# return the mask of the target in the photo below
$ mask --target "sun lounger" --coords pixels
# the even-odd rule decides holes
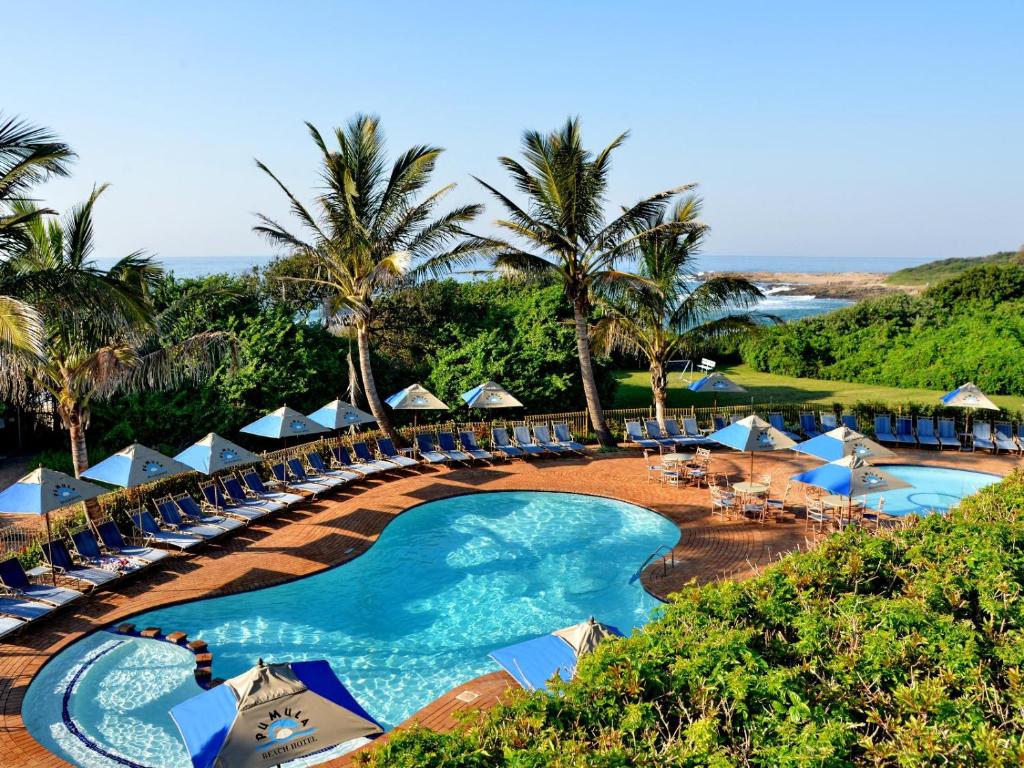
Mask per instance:
[[[545,425],[533,425],[533,434],[534,442],[541,447],[550,452],[558,454],[570,453],[570,449],[558,442],[551,439],[549,428]]]
[[[277,484],[285,488],[296,491],[303,491],[315,497],[327,491],[329,487],[323,484],[305,481],[301,481],[291,476],[286,466],[281,462],[270,465],[271,472]]]
[[[973,426],[972,437],[972,450],[976,450],[981,449],[986,450],[990,450],[995,453],[996,447],[991,434],[991,426],[988,422],[976,421]]]
[[[718,431],[724,428],[729,425],[725,417],[720,415],[714,415],[711,417],[712,421],[712,431]]]
[[[459,431],[459,438],[462,449],[474,459],[491,462],[495,458],[494,454],[480,447],[476,440],[475,434],[470,431]]]
[[[200,504],[189,493],[182,493],[173,498],[184,518],[186,523],[210,526],[221,529],[227,532],[234,531],[245,526],[247,521],[243,519],[233,518],[222,515],[207,513]]]
[[[415,441],[418,454],[421,459],[429,464],[446,464],[452,461],[451,457],[437,450],[434,439],[431,435],[425,433],[415,434]]]
[[[636,421],[625,421],[626,438],[632,443],[651,450],[661,450],[662,444],[657,441],[644,437],[641,432],[640,423]]]
[[[859,432],[857,420],[855,414],[850,414],[844,413],[841,417],[842,424],[851,430]]]
[[[307,462],[312,471],[318,476],[331,477],[341,479],[346,482],[353,482],[362,479],[363,475],[358,473],[339,469],[332,469],[328,468],[319,452],[314,452],[307,453]]]
[[[1016,435],[1019,448],[1022,453],[1024,453],[1024,422],[1018,422],[1017,427],[1017,431]]]
[[[84,529],[71,534],[71,543],[80,559],[95,567],[104,568],[118,572],[126,572],[135,571],[152,564],[153,561],[136,558],[121,553],[105,552],[95,533],[90,529]]]
[[[166,530],[161,528],[149,512],[141,508],[132,511],[129,515],[133,524],[146,542],[157,543],[184,551],[189,550],[205,542],[205,538],[173,530]]]
[[[689,437],[681,431],[676,420],[667,417],[664,421],[664,436],[674,441],[677,446],[683,446],[693,444],[694,438]],[[703,439],[702,434],[699,439]]]
[[[930,417],[922,417],[918,416],[916,422],[916,429],[918,442],[922,447],[933,446],[937,448],[941,448],[940,438],[936,437],[934,420]]]
[[[227,474],[220,477],[224,497],[228,507],[237,510],[237,514],[249,515],[248,511],[243,514],[240,510],[262,511],[268,514],[277,512],[285,509],[290,505],[284,501],[260,497],[254,492],[245,487],[235,474]],[[215,506],[218,494],[212,500],[204,488],[204,496],[208,502]]]
[[[1012,426],[1009,422],[998,422],[994,424],[994,432],[993,436],[997,451],[1002,450],[1009,452],[1016,452],[1018,447],[1014,440]]]
[[[243,503],[239,504],[229,499],[224,489],[213,480],[199,484],[205,505],[210,509],[225,516],[235,517],[242,521],[251,522],[267,517],[273,511],[281,509],[281,505],[276,505],[272,508],[267,503],[254,500],[250,502],[241,489],[241,485],[236,478],[231,478],[232,486],[236,488],[236,492],[240,492]],[[191,506],[189,510],[191,515]]]
[[[506,428],[492,428],[492,446],[507,458],[526,458],[529,454],[519,447],[512,445]]]
[[[531,455],[541,455],[549,451],[534,442],[530,435],[529,430],[525,425],[513,426],[513,437],[518,446]]]
[[[392,471],[403,467],[396,462],[380,459],[375,456],[372,450],[365,441],[361,441],[352,443],[353,450],[360,462],[381,467],[382,471]],[[413,461],[413,466],[417,463]]]
[[[701,431],[695,417],[684,417],[682,423],[682,435],[689,440],[689,445],[709,445],[715,443],[707,435]]]
[[[0,614],[20,619],[25,623],[29,623],[52,613],[56,610],[55,606],[36,601],[13,597],[0,597]]]
[[[786,436],[793,440],[798,442],[801,440],[800,436],[793,432],[787,430],[782,413],[780,412],[768,413],[768,421],[771,426]]]
[[[875,415],[874,420],[875,439],[880,443],[889,443],[894,444],[898,442],[896,437],[892,431],[891,415]]]
[[[16,596],[49,604],[55,606],[59,606],[67,604],[82,597],[83,593],[76,590],[52,586],[39,585],[31,583],[21,564],[17,559],[12,557],[7,560],[0,562],[0,583]]]
[[[955,421],[951,418],[939,418],[938,423],[938,436],[941,448],[948,447],[954,447],[962,450],[963,446],[956,432]]]
[[[0,639],[17,632],[29,623],[28,621],[19,617],[8,616],[0,615]]]
[[[819,415],[821,432],[827,432],[836,429],[838,426],[837,416],[833,413],[827,412],[821,412]]]
[[[916,447],[917,441],[913,429],[913,419],[910,417],[897,417],[895,437],[898,444],[912,447]]]
[[[81,565],[75,563],[69,550],[64,542],[60,540],[52,540],[41,545],[44,559],[50,566],[57,573],[88,585],[93,588],[105,585],[118,579],[121,574],[117,571],[103,568]]]
[[[378,451],[385,460],[393,463],[402,468],[409,468],[418,466],[419,462],[400,451],[395,447],[393,441],[389,438],[382,438],[377,440]],[[408,452],[409,448],[404,450]]]
[[[343,446],[338,446],[332,447],[331,451],[333,464],[338,468],[359,473],[365,476],[376,474],[383,472],[386,468],[378,463],[353,463],[350,455],[347,449]]]
[[[460,450],[455,440],[454,434],[449,432],[438,432],[438,446],[442,452],[446,454],[450,459],[464,463],[468,463],[472,461],[473,457],[464,451]]]
[[[678,444],[676,440],[663,434],[659,425],[656,419],[644,419],[644,427],[647,437],[652,440],[665,447],[674,447]]]
[[[105,550],[116,555],[133,558],[151,564],[158,562],[168,556],[167,551],[149,547],[135,546],[129,545],[124,539],[116,523],[112,519],[96,525],[96,531]]]
[[[302,495],[270,490],[254,469],[242,470],[241,479],[247,489],[259,498],[272,503],[280,503],[290,507],[303,500]]]
[[[211,525],[193,524],[184,518],[176,500],[169,496],[155,500],[154,505],[164,525],[175,532],[198,537],[207,541],[215,539],[227,533],[227,529]]]
[[[567,423],[554,423],[553,426],[556,440],[562,445],[570,450],[581,455],[586,455],[586,449],[584,445],[576,440],[572,434]]]
[[[822,433],[815,420],[814,414],[809,412],[801,412],[799,415],[799,423],[801,432],[808,438],[813,438],[818,436]]]
[[[324,486],[332,490],[348,484],[349,480],[340,476],[328,476],[321,474],[313,474],[307,473],[306,469],[299,458],[294,457],[286,460],[286,464],[289,474],[300,482],[309,482]]]

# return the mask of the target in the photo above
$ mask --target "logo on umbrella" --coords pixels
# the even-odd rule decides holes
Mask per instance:
[[[410,401],[415,405],[423,405],[427,404],[427,400],[424,396],[420,395],[414,395]]]
[[[712,387],[714,389],[720,389],[718,390],[728,389],[729,385],[725,382],[720,380],[716,380],[718,381],[713,382]]]
[[[65,484],[57,484],[52,491],[54,495],[63,501],[71,500],[80,496],[80,494],[73,488]]]
[[[220,451],[219,456],[221,460],[226,462],[238,460],[238,454],[233,450],[229,448],[225,448]]]
[[[871,486],[881,485],[885,483],[884,479],[879,475],[872,472],[867,472],[862,475],[862,480],[866,485]]]
[[[487,402],[492,403],[502,402],[502,396],[498,393],[490,393],[486,398]]]
[[[269,713],[267,722],[261,721],[257,726],[259,730],[255,736],[257,750],[266,750],[273,747],[281,747],[287,745],[286,749],[294,748],[301,745],[294,743],[296,739],[310,736],[317,731],[317,727],[309,727],[310,718],[303,716],[301,710],[292,711],[290,707],[285,707],[282,711],[274,710]],[[302,745],[309,744],[307,739]]]
[[[858,455],[861,456],[870,454],[871,452],[869,447],[861,443],[856,443],[853,447],[853,452]]]
[[[973,403],[980,402],[979,398],[972,394],[966,394],[963,398],[963,403]]]
[[[774,445],[774,441],[770,433],[766,431],[763,431],[758,434],[757,438],[757,442],[760,446],[769,447]]]
[[[353,422],[358,421],[358,415],[351,411],[347,411],[343,416],[343,420],[347,422]]]
[[[306,426],[303,422],[296,419],[291,421],[289,427],[294,432],[301,432],[306,430]]]
[[[159,462],[150,460],[146,462],[143,467],[143,471],[147,476],[152,477],[166,473],[165,472],[165,468]]]

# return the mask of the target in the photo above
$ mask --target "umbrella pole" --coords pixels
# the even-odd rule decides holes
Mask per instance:
[[[50,515],[48,511],[44,516],[45,520],[47,535],[47,543],[53,540],[52,539],[50,519]],[[56,578],[56,572],[53,564],[51,561],[50,566],[52,586],[57,587]],[[51,553],[51,560],[52,558],[52,551]]]
[[[754,481],[753,475],[754,471],[754,461],[755,451],[750,452],[751,457],[750,464],[750,473],[749,477],[751,483]]]

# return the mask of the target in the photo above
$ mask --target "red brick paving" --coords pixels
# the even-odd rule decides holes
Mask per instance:
[[[789,550],[811,545],[799,520],[764,526],[709,517],[706,490],[670,487],[645,480],[644,464],[635,451],[584,459],[566,459],[451,470],[424,470],[385,482],[370,482],[242,531],[224,543],[191,557],[176,557],[114,591],[95,594],[51,620],[45,620],[0,647],[0,764],[8,768],[68,765],[45,749],[28,734],[21,717],[22,698],[33,676],[50,657],[91,630],[123,621],[128,615],[199,597],[221,595],[277,584],[348,561],[366,550],[392,518],[417,503],[462,493],[487,490],[559,490],[597,494],[640,504],[666,515],[681,527],[681,539],[675,550],[676,566],[663,576],[659,567],[648,568],[643,581],[655,594],[666,595],[691,579],[701,582],[722,578],[743,578]],[[456,710],[489,708],[512,682],[507,675],[495,673],[470,681],[427,706],[409,720],[442,730],[456,727]],[[1019,463],[1015,457],[902,450],[898,461],[963,467],[1004,474]],[[756,472],[772,472],[779,479],[817,463],[789,452],[780,456],[758,457]],[[715,454],[713,470],[738,477],[747,471],[747,461],[731,453]],[[469,703],[455,698],[466,689],[479,695]],[[349,757],[332,762],[335,767],[352,763]]]

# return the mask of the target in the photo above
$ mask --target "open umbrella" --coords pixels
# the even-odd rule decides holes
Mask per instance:
[[[515,398],[506,390],[494,381],[488,381],[460,395],[461,399],[471,408],[495,408],[522,407],[522,403]]]
[[[214,433],[210,433],[203,438],[176,455],[175,459],[204,474],[211,475],[222,470],[242,465],[250,464],[260,461],[259,456]]]
[[[756,414],[749,416],[708,435],[709,439],[739,451],[751,453],[750,474],[753,478],[754,454],[758,452],[783,450],[794,447],[796,443],[779,430],[773,427]]]
[[[126,488],[130,488],[183,473],[193,471],[192,467],[166,456],[155,450],[138,443],[133,443],[82,472],[82,477]]]
[[[831,462],[852,455],[869,459],[887,458],[895,456],[892,451],[867,438],[861,434],[845,426],[841,426],[818,436],[802,442],[794,446],[793,450]]]
[[[746,392],[747,390],[721,373],[716,372],[704,377],[696,380],[689,385],[688,389],[695,392],[713,391],[717,393],[739,393]]]
[[[846,497],[848,506],[852,508],[853,497],[914,486],[890,474],[875,466],[865,459],[855,455],[848,456],[791,477],[792,480],[824,489],[833,494]]]
[[[942,396],[940,400],[948,407],[954,407],[966,409],[967,413],[966,433],[971,433],[971,416],[974,409],[997,410],[1002,410],[995,404],[972,382],[968,382]]]
[[[308,415],[309,419],[326,428],[332,430],[368,423],[372,423],[377,420],[370,414],[340,399],[335,399]]]
[[[24,476],[0,493],[0,513],[42,515],[45,520],[47,541],[52,540],[50,521],[50,513],[55,510],[94,498],[107,492],[104,488],[75,478],[59,471],[40,467]],[[51,569],[52,582],[56,586],[56,573]]]
[[[449,410],[448,406],[420,384],[415,383],[396,393],[387,398],[385,402],[394,410]],[[416,418],[414,413],[414,425]]]
[[[254,668],[173,707],[170,713],[184,740],[194,768],[267,768],[356,739],[379,735],[384,730],[363,708],[336,677],[327,661],[319,660],[266,665],[261,661]]]
[[[243,427],[239,431],[248,434],[274,439],[285,439],[289,437],[317,434],[327,432],[327,428],[289,407],[284,406],[267,414],[253,422]]]

